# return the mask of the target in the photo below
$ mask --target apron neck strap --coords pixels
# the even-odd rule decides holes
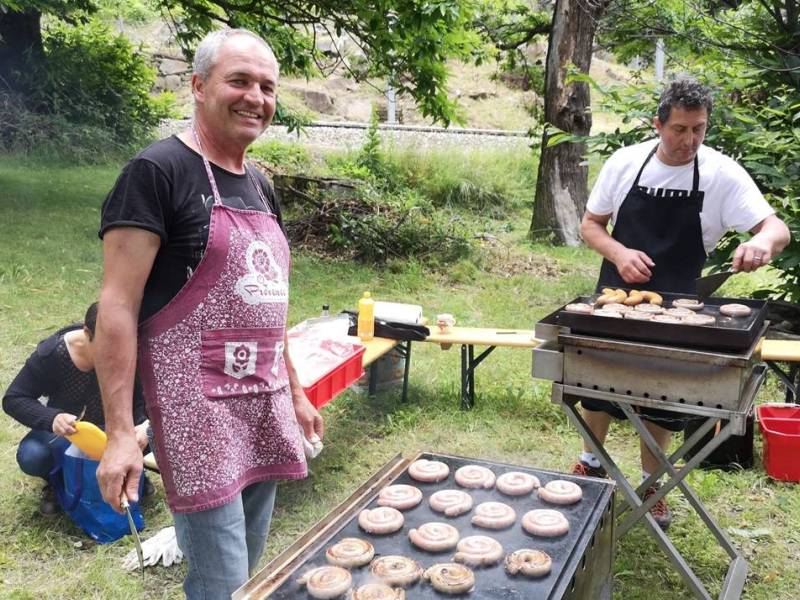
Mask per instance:
[[[693,176],[692,193],[695,194],[699,191],[699,180],[700,176],[699,171],[699,164],[698,155],[696,152],[693,162]],[[656,152],[660,143],[659,141],[654,147],[647,156],[640,168],[633,183],[632,188],[634,188],[638,186],[641,175],[645,167]]]
[[[210,163],[205,155],[200,139],[194,124],[191,128],[192,134],[202,159],[210,186],[211,186],[215,205],[221,205],[222,201],[215,178],[212,171]],[[267,200],[261,186],[256,179],[252,172],[244,163],[245,171],[251,183],[255,189],[259,197],[268,214],[272,214]]]
[[[658,147],[657,143],[654,148],[650,151],[645,160],[642,164],[639,170],[633,183],[632,188],[636,188],[638,186],[641,175],[645,167],[649,162],[652,157],[656,152]]]

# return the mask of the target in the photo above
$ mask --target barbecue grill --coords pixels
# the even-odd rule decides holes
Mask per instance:
[[[611,481],[561,474],[542,470],[453,456],[424,453],[412,459],[394,458],[339,506],[289,548],[267,565],[233,596],[234,600],[265,598],[285,600],[311,597],[296,581],[299,576],[312,568],[326,564],[325,549],[345,537],[357,537],[369,540],[375,546],[375,556],[398,554],[416,560],[425,568],[441,562],[450,562],[454,551],[431,553],[415,548],[408,539],[409,530],[431,521],[447,522],[457,528],[461,538],[471,535],[488,535],[501,543],[505,554],[524,548],[538,548],[548,553],[553,560],[552,572],[539,580],[507,575],[502,562],[490,567],[474,568],[476,584],[469,597],[474,600],[507,600],[611,599],[611,571],[614,559],[614,485]],[[490,530],[477,527],[470,522],[473,511],[457,517],[447,517],[431,510],[428,501],[431,494],[442,489],[463,489],[454,482],[454,471],[468,463],[486,466],[497,475],[510,471],[522,471],[537,476],[543,485],[554,479],[567,479],[579,484],[584,492],[579,503],[568,506],[555,506],[544,503],[535,493],[517,497],[506,496],[495,489],[465,489],[473,498],[475,506],[486,501],[500,501],[512,506],[518,515],[514,525],[504,530]],[[376,508],[378,493],[385,485],[403,483],[417,486],[423,493],[423,501],[413,509],[403,511],[405,522],[401,530],[393,534],[381,536],[367,534],[358,527],[357,517],[362,508]],[[558,508],[570,522],[570,532],[557,538],[534,537],[525,532],[520,525],[523,514],[535,508]],[[411,462],[420,458],[443,461],[450,466],[450,476],[443,481],[435,483],[418,482],[408,476],[406,469]],[[426,582],[420,581],[406,589],[409,598],[440,599],[445,597]],[[354,587],[373,581],[368,565],[351,570]]]
[[[534,350],[533,376],[553,381],[551,399],[560,405],[604,467],[617,483],[627,506],[617,507],[616,539],[624,535],[641,519],[697,598],[710,600],[712,596],[649,513],[649,509],[675,487],[680,489],[729,557],[730,563],[719,598],[740,598],[747,571],[747,564],[684,480],[687,475],[732,434],[744,434],[747,418],[767,370],[760,362],[759,345],[767,326],[764,319],[765,305],[759,301],[711,298],[703,311],[718,316],[718,305],[733,302],[749,305],[753,310],[749,317],[742,319],[719,319],[713,327],[638,321],[567,312],[561,307],[537,323],[534,335],[545,342]],[[581,398],[594,398],[617,403],[663,466],[635,490],[588,428],[577,407]],[[643,405],[708,419],[669,458],[662,452],[636,412]],[[643,504],[639,495],[666,473],[667,482]],[[718,424],[720,431],[701,448],[694,447]],[[694,448],[694,454],[678,472],[673,465]],[[572,302],[591,302],[594,297],[581,297]],[[675,295],[664,294],[665,306]]]
[[[713,297],[704,301],[705,307],[696,313],[714,316],[717,321],[711,326],[702,326],[611,318],[594,315],[569,312],[562,307],[544,319],[545,323],[558,325],[569,328],[572,333],[583,334],[636,341],[660,343],[675,347],[690,347],[709,348],[713,350],[738,352],[746,349],[756,340],[765,320],[768,304],[765,300],[723,298]],[[720,314],[719,306],[732,303],[742,304],[751,308],[751,314],[745,317],[728,317]],[[671,307],[674,300],[687,297],[687,295],[661,293],[664,307]],[[581,296],[569,303],[594,303],[598,295]]]

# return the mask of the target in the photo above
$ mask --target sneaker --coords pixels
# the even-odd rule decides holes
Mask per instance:
[[[664,499],[662,498],[650,509],[650,513],[662,531],[667,531],[671,522],[671,513]],[[660,486],[654,484],[645,490],[642,500],[645,501],[657,491]]]
[[[39,511],[42,516],[51,517],[61,514],[62,510],[58,502],[53,488],[48,483],[42,490],[41,498],[39,506]]]
[[[576,475],[586,476],[600,478],[607,478],[607,472],[602,466],[594,467],[583,461],[579,461],[572,467],[571,474]]]

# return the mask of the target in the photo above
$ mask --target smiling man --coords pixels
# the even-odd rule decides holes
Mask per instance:
[[[97,325],[96,368],[105,410],[108,446],[97,474],[105,500],[119,510],[122,491],[134,500],[142,459],[136,449],[131,410],[134,374],[138,370],[151,419],[154,447],[181,548],[190,563],[183,588],[189,599],[227,598],[247,580],[262,554],[269,528],[277,479],[295,479],[307,476],[302,438],[323,435],[323,421],[304,394],[288,356],[285,334],[290,258],[278,207],[268,180],[244,161],[247,149],[269,125],[275,111],[279,66],[268,44],[248,30],[227,30],[210,33],[196,48],[192,88],[196,108],[190,129],[148,147],[127,165],[103,204],[100,235],[103,240],[104,272]]]
[[[749,272],[764,266],[789,243],[789,231],[785,224],[776,216],[747,172],[732,159],[703,144],[712,110],[711,92],[693,78],[685,77],[671,82],[662,93],[654,123],[659,138],[618,150],[605,163],[592,190],[581,226],[584,242],[603,256],[597,290],[607,286],[695,295],[694,280],[700,275],[707,256],[727,230],[754,234],[735,250],[732,269]],[[678,414],[642,407],[643,419],[662,449],[666,449],[673,431],[681,431],[686,422]],[[583,399],[584,419],[600,442],[604,442],[612,417],[625,418],[620,409],[604,401]],[[606,474],[586,443],[581,458],[572,471],[577,474],[601,476]],[[650,511],[663,530],[670,524],[670,513],[662,499]],[[643,478],[658,468],[658,460],[641,444]],[[612,233],[607,230],[608,222],[614,223]],[[645,494],[645,498],[656,491],[651,487]]]

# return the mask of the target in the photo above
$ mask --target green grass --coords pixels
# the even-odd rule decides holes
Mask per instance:
[[[409,401],[403,404],[395,390],[371,399],[348,390],[323,410],[327,429],[324,452],[311,463],[309,479],[282,484],[264,562],[282,550],[359,486],[364,480],[397,453],[411,454],[421,450],[455,454],[561,471],[568,469],[580,449],[579,438],[558,407],[549,401],[549,385],[530,378],[530,352],[498,348],[476,372],[477,402],[472,412],[459,411],[459,350],[414,343]],[[0,157],[0,204],[4,225],[0,246],[0,387],[4,390],[37,341],[65,323],[79,319],[99,288],[101,251],[96,234],[101,201],[114,180],[118,167],[70,168],[22,165],[16,157]],[[392,263],[379,269],[301,254],[293,256],[291,323],[318,313],[323,302],[335,310],[353,307],[362,291],[369,290],[379,299],[422,303],[427,315],[451,311],[462,325],[530,328],[556,306],[592,288],[599,262],[590,250],[529,244],[524,238],[529,216],[523,209],[498,221],[487,219],[481,225],[496,238],[479,261],[458,263],[445,273],[431,273],[418,263]],[[19,472],[13,456],[25,429],[6,417],[0,422],[0,597],[17,599],[180,598],[184,566],[148,569],[144,580],[121,571],[120,560],[133,546],[128,539],[106,546],[95,546],[64,517],[47,522],[37,515],[39,483]],[[800,576],[791,559],[800,556],[800,493],[795,486],[769,481],[760,466],[740,473],[693,472],[688,478],[724,529],[770,530],[762,537],[731,536],[751,564],[744,598],[756,600],[796,599]],[[673,568],[645,531],[639,526],[619,544],[615,566],[615,598],[621,600],[691,598]],[[719,591],[726,561],[687,504],[670,494],[676,515],[672,539],[714,591]],[[637,444],[629,426],[614,424],[607,444],[629,475],[637,476]],[[154,500],[145,505],[146,538],[171,521],[160,488]],[[772,379],[758,400],[779,400],[782,392]]]

